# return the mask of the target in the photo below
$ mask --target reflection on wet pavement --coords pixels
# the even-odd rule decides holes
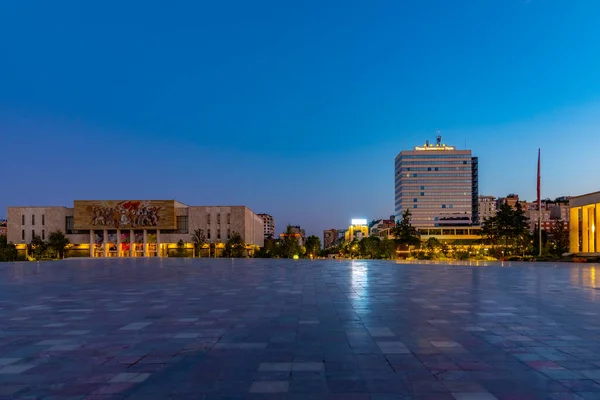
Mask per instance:
[[[442,264],[355,260],[310,261],[306,260],[157,259],[71,260],[57,262],[0,264],[0,398],[129,398],[152,399],[177,398],[212,399],[396,399],[400,398],[465,399],[585,399],[600,398],[600,312],[596,268],[594,264],[483,262]]]

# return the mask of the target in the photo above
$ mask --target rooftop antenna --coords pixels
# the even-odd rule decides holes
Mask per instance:
[[[439,128],[437,131],[436,143],[437,141],[437,146],[440,146],[442,138],[440,132]]]

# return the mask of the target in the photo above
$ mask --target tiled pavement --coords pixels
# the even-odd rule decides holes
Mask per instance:
[[[501,264],[463,266],[398,264],[383,261],[201,260],[112,260],[67,260],[59,262],[0,264],[0,399],[341,399],[345,400],[438,399],[480,400],[493,399],[600,399],[600,291],[596,291],[596,266],[569,264]]]

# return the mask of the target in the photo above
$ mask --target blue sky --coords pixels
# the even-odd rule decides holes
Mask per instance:
[[[600,1],[537,0],[309,1],[296,2],[266,1],[171,2],[151,1],[55,2],[20,0],[0,2],[0,144],[2,151],[0,217],[8,205],[71,205],[73,199],[172,198],[194,205],[245,204],[255,211],[273,214],[279,232],[288,223],[299,224],[318,236],[324,228],[347,226],[351,217],[381,218],[393,213],[393,158],[400,151],[433,139],[439,128],[446,143],[471,148],[480,159],[480,193],[501,196],[513,191],[530,200],[535,196],[536,152],[542,147],[543,196],[552,197],[600,190],[598,152],[600,117]]]

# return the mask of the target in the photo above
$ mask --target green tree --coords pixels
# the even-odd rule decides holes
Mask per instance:
[[[201,229],[195,229],[192,234],[191,237],[192,242],[194,246],[195,252],[199,258],[200,257],[200,253],[202,249],[207,242],[207,240],[203,230]]]
[[[448,254],[450,251],[450,247],[446,241],[442,241],[444,242],[441,242],[440,249],[441,253],[445,256],[448,256]]]
[[[502,244],[504,253],[508,255],[512,253],[520,253],[528,244],[530,240],[529,231],[529,222],[522,209],[520,203],[517,203],[514,209],[508,203],[503,203],[497,211],[496,215],[485,219],[482,228],[482,234],[494,245]]]
[[[440,242],[437,238],[433,237],[430,237],[425,243],[425,247],[429,254],[433,255],[440,247],[441,246]]]
[[[49,233],[48,242],[48,247],[53,250],[57,253],[59,258],[64,258],[66,247],[70,244],[70,240],[66,237],[62,231],[59,230]]]
[[[411,245],[419,245],[420,241],[417,230],[412,226],[411,221],[411,213],[409,208],[402,213],[402,219],[397,221],[394,230],[394,235],[397,243],[410,246]]]
[[[321,249],[321,245],[320,238],[314,235],[310,235],[306,240],[306,245],[305,243],[306,250],[306,254],[310,256],[318,256],[320,253]]]
[[[515,250],[518,254],[522,253],[527,248],[530,241],[530,229],[529,220],[525,214],[519,202],[517,202],[514,209],[512,214],[511,235],[512,236]]]
[[[380,240],[379,245],[378,243],[379,247],[377,253],[378,254],[378,258],[389,259],[390,259],[394,258],[395,252],[395,245],[394,241],[387,238],[383,238],[385,239]]]
[[[557,220],[555,220],[549,233],[550,251],[553,255],[557,256],[561,256],[565,253],[569,251],[569,233],[564,227],[564,222],[561,218]]]
[[[34,235],[31,241],[28,246],[28,253],[33,259],[38,260],[43,259],[46,253],[48,247],[46,242],[38,235]]]
[[[285,232],[282,240],[281,241],[281,253],[283,257],[292,258],[295,256],[299,256],[301,251],[300,246],[298,239],[298,235],[294,231],[291,225],[288,225]]]
[[[18,253],[16,247],[13,243],[8,243],[6,235],[0,235],[0,261],[16,261]]]
[[[243,257],[245,248],[245,243],[242,237],[239,232],[233,231],[230,236],[226,243],[225,248],[226,253],[229,257],[238,258]]]
[[[185,257],[185,244],[183,240],[181,239],[177,242],[176,255],[178,257]]]
[[[372,259],[376,258],[379,249],[379,245],[380,239],[374,236],[370,236],[360,240],[359,247],[360,253],[362,257],[368,257]]]

